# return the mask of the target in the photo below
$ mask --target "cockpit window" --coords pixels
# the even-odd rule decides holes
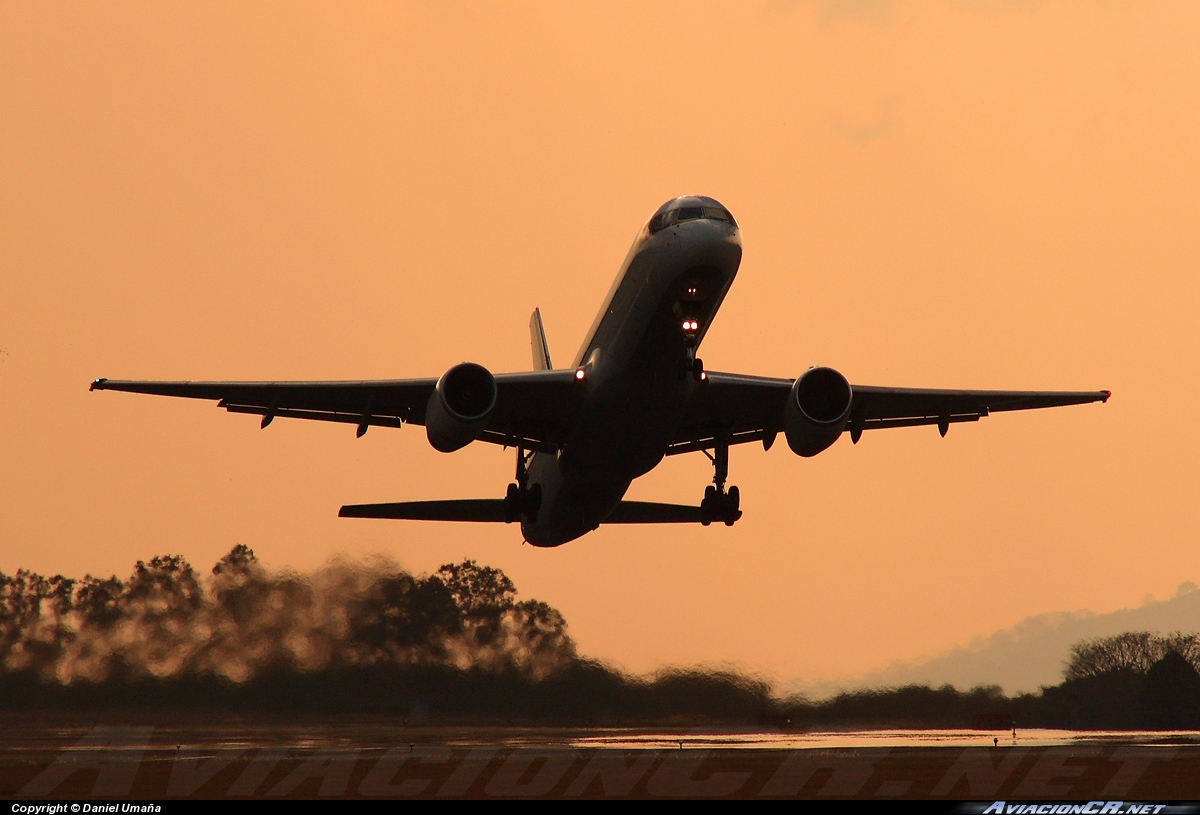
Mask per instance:
[[[673,221],[674,211],[665,211],[654,216],[648,224],[650,234],[654,234],[667,226]]]
[[[687,206],[661,212],[654,216],[648,224],[649,234],[654,234],[668,226],[676,223],[693,220],[704,219],[716,220],[736,225],[731,215],[724,208],[717,206]]]

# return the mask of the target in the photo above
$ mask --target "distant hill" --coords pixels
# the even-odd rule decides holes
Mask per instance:
[[[1037,691],[1040,687],[1055,685],[1063,681],[1063,670],[1072,645],[1080,641],[1132,631],[1171,632],[1200,632],[1200,591],[1193,582],[1184,582],[1170,600],[1148,602],[1139,607],[1099,615],[1086,611],[1048,613],[1027,618],[1016,625],[924,661],[895,664],[883,671],[856,678],[796,687],[811,696],[820,697],[845,689],[926,684],[936,687],[946,684],[965,689],[981,685],[999,685],[1007,695]]]

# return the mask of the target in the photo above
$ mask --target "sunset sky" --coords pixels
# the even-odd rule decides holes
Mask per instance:
[[[852,676],[945,650],[1042,612],[1130,608],[1200,578],[1200,326],[1200,4],[1018,0],[584,3],[449,0],[443,3],[4,3],[0,12],[0,570],[127,575],[136,559],[177,552],[205,571],[236,543],[246,543],[271,567],[312,570],[334,557],[384,557],[419,573],[468,557],[504,569],[522,593],[561,608],[583,653],[638,672],[675,664],[731,665],[789,682]],[[433,376],[466,359],[498,372],[529,369],[528,314],[540,306],[556,362],[574,355],[637,230],[665,199],[690,192],[719,198],[741,223],[745,251],[740,273],[701,350],[709,369],[794,377],[813,364],[831,365],[861,385],[1114,391],[1110,403],[989,417],[976,424],[869,432],[809,460],[750,444],[732,450],[730,483],[740,486],[745,517],[734,527],[607,527],[554,551],[522,546],[518,528],[337,519],[342,503],[501,496],[513,473],[513,452],[481,443],[447,456],[431,449],[421,428],[375,429],[356,441],[353,426],[229,415],[210,403],[87,391],[91,379],[340,379]],[[631,487],[632,499],[697,503],[712,469],[699,454],[671,458]]]

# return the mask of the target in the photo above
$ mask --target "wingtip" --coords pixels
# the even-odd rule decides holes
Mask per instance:
[[[1101,390],[1101,392],[1103,395],[1102,400],[1101,398],[1102,403],[1106,403],[1111,396],[1111,390]]]
[[[104,389],[104,383],[106,383],[106,378],[97,378],[91,382],[89,388],[89,392],[98,389]]]

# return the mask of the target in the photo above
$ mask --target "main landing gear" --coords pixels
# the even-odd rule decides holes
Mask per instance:
[[[743,514],[740,508],[740,492],[737,486],[731,486],[726,493],[725,486],[728,475],[728,444],[719,443],[710,457],[714,465],[713,485],[706,487],[704,497],[701,503],[701,523],[707,527],[714,521],[721,521],[727,526],[732,526]]]
[[[504,501],[504,523],[511,523],[521,520],[535,524],[542,499],[542,489],[540,484],[528,485],[527,461],[524,449],[518,446],[517,450],[516,483],[509,483]]]

